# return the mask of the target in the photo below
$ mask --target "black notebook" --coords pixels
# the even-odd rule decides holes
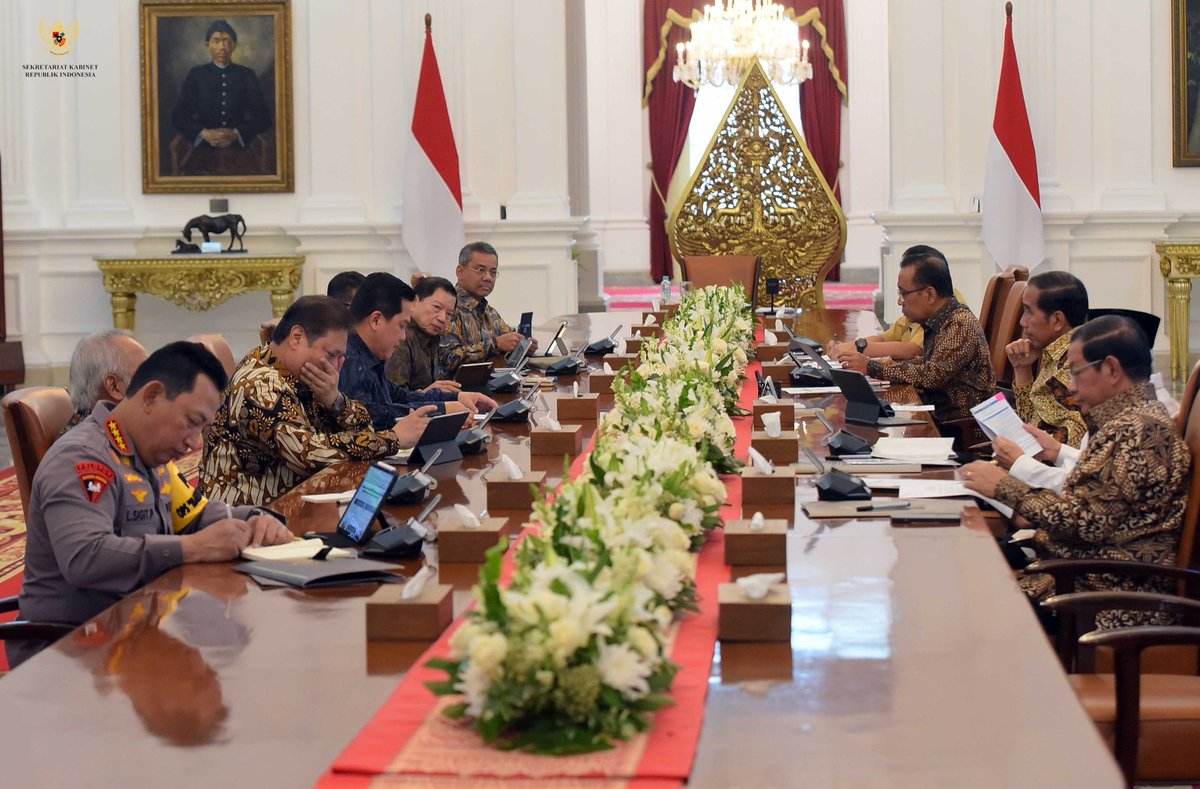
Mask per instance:
[[[359,558],[343,559],[314,560],[262,561],[250,562],[234,567],[235,571],[301,588],[315,588],[372,583],[401,583],[405,578],[396,572],[400,568],[394,564]]]

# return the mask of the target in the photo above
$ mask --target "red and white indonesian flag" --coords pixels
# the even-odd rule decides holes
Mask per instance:
[[[1002,268],[1018,264],[1032,270],[1044,260],[1045,252],[1036,155],[1022,88],[1012,33],[1011,3],[1009,6],[1005,35],[1004,50],[991,137],[988,151],[982,211],[983,240],[992,258]]]
[[[424,49],[410,132],[407,142],[403,196],[402,239],[418,270],[452,278],[458,254],[464,243],[464,232],[458,156],[432,40],[431,31],[427,20]]]

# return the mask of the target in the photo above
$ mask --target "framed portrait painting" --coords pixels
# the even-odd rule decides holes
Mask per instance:
[[[147,193],[244,192],[294,192],[290,0],[140,0],[140,29],[143,191]]]
[[[1172,0],[1173,122],[1173,166],[1200,166],[1200,0]]]

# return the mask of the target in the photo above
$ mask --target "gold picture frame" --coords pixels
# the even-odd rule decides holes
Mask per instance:
[[[140,0],[140,37],[143,193],[206,193],[295,192],[294,172],[290,0]]]
[[[1177,167],[1200,166],[1200,0],[1172,0],[1172,49],[1173,165]]]

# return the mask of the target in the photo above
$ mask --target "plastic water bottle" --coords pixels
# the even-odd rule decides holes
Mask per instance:
[[[661,288],[661,304],[665,305],[669,302],[671,295],[671,284],[669,276],[664,275],[662,279]]]

